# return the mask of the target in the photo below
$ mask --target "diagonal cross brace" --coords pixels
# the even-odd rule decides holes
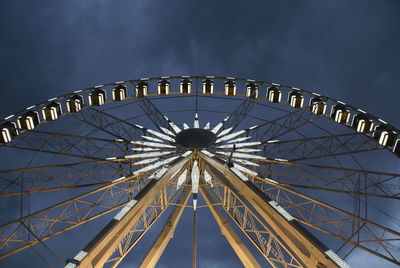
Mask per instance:
[[[165,117],[158,109],[146,96],[141,96],[143,97],[138,97],[138,103],[140,107],[146,115],[154,124],[160,131],[165,132],[160,127],[173,131],[173,129],[166,118]]]
[[[230,115],[229,113],[229,118],[225,121],[223,125],[223,129],[227,129],[232,128],[233,131],[241,122],[244,118],[248,115],[255,105],[257,101],[257,99],[252,97],[247,97]]]

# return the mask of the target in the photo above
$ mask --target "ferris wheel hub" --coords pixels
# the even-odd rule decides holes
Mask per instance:
[[[175,139],[177,144],[182,147],[189,149],[193,149],[208,148],[212,146],[215,143],[216,139],[216,135],[212,132],[208,130],[199,128],[191,128],[182,131],[177,134]]]

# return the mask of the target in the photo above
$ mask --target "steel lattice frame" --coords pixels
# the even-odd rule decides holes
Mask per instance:
[[[185,207],[197,209],[209,208],[221,231],[244,266],[251,267],[349,267],[338,255],[345,258],[360,249],[387,261],[400,265],[400,222],[391,207],[396,206],[400,196],[398,163],[400,155],[399,130],[376,117],[342,102],[304,90],[267,82],[226,77],[179,76],[123,81],[76,91],[30,107],[1,121],[1,146],[3,156],[10,155],[0,171],[0,196],[2,204],[19,200],[21,207],[13,219],[0,225],[0,262],[18,255],[20,251],[31,248],[48,263],[63,261],[46,243],[55,240],[66,231],[73,232],[99,219],[111,220],[86,247],[74,248],[79,254],[67,260],[66,267],[117,267],[153,226],[167,215],[164,226],[147,253],[143,252],[140,267],[154,267],[173,235]],[[216,136],[212,144],[202,148],[185,148],[176,141],[180,131],[202,129]],[[379,164],[378,158],[398,164],[390,170]],[[37,248],[41,244],[53,260],[47,260]],[[192,192],[193,206],[187,203]],[[187,125],[194,119],[193,128]],[[12,214],[9,207],[5,212]]]

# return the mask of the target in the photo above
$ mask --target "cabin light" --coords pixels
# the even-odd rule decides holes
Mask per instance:
[[[229,81],[225,82],[225,95],[229,95],[232,96],[236,95],[236,84],[232,81]]]
[[[8,128],[3,128],[2,131],[2,138],[4,143],[9,143],[12,139],[10,131]]]
[[[387,145],[389,138],[389,132],[387,131],[382,131],[379,139],[379,144],[385,146]]]
[[[366,127],[366,121],[364,119],[360,119],[358,123],[357,130],[357,132],[364,132]]]
[[[122,85],[119,85],[113,89],[112,92],[112,97],[114,101],[121,101],[126,99],[126,86]]]
[[[282,94],[276,87],[272,86],[273,87],[268,88],[267,95],[268,99],[270,102],[274,102],[276,103],[281,102],[281,98]]]
[[[191,81],[187,79],[185,79],[180,82],[180,93],[183,94],[190,94],[191,92]]]
[[[169,87],[170,83],[166,80],[163,80],[158,83],[158,94],[161,95],[168,95],[169,93]]]
[[[214,86],[214,84],[212,80],[208,79],[203,81],[203,94],[213,94]]]

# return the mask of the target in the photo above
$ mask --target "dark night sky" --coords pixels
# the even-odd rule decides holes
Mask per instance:
[[[398,87],[400,72],[400,1],[319,1],[212,1],[208,0],[198,1],[126,1],[84,0],[46,1],[0,0],[0,80],[1,84],[0,115],[5,117],[38,102],[75,90],[109,82],[147,77],[171,75],[209,75],[248,78],[279,83],[313,91],[345,102],[362,109],[400,128],[400,91]],[[354,267],[365,267],[366,254],[361,253],[353,258]],[[385,262],[380,268],[395,267]]]

